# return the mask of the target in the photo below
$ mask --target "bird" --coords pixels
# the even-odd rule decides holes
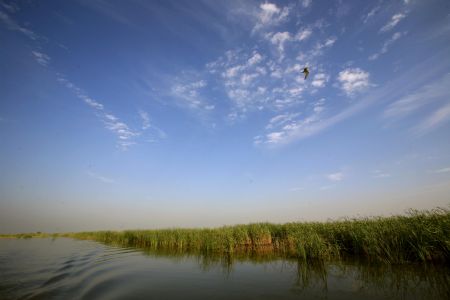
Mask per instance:
[[[304,73],[305,75],[304,79],[306,80],[309,74],[309,72],[308,67],[305,67],[301,73]]]

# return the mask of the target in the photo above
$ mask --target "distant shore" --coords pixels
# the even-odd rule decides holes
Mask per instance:
[[[406,215],[339,220],[324,222],[309,222],[278,224],[260,223],[244,225],[226,226],[218,228],[188,229],[177,228],[173,229],[84,232],[59,234],[35,233],[0,235],[0,238],[34,238],[65,237],[90,240],[116,245],[156,250],[169,250],[179,252],[209,254],[230,255],[246,252],[271,252],[282,257],[290,257],[306,260],[316,259],[325,260],[338,260],[347,257],[355,257],[377,262],[394,263],[423,262],[450,262],[450,213],[448,209],[439,208],[427,211],[410,210]]]

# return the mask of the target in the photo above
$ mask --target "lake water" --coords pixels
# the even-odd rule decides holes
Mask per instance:
[[[317,263],[306,264],[293,260],[280,259],[267,255],[249,255],[232,258],[211,257],[149,252],[136,249],[123,248],[104,245],[94,242],[60,238],[56,239],[28,239],[24,240],[0,239],[0,299],[450,299],[450,272],[448,267],[424,265],[394,266],[368,265],[354,262],[321,264]]]

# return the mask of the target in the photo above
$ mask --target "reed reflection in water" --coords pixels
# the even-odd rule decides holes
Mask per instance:
[[[94,242],[60,238],[56,239],[34,239],[22,240],[8,239],[0,240],[0,299],[201,299],[326,299],[450,299],[450,270],[444,266],[416,264],[412,265],[397,265],[369,264],[358,261],[347,261],[336,263],[325,263],[321,261],[302,261],[280,258],[271,253],[261,253],[249,252],[225,256],[204,255],[191,253],[187,254],[170,251],[149,251],[104,245]]]

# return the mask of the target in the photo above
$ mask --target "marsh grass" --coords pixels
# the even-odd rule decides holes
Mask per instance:
[[[431,261],[442,262],[450,262],[450,210],[440,208],[428,211],[411,210],[405,215],[386,217],[378,217],[354,219],[347,219],[324,222],[310,222],[279,224],[263,223],[229,226],[211,229],[177,229],[109,231],[70,233],[61,235],[68,237],[93,240],[109,244],[131,247],[136,247],[154,250],[169,250],[176,253],[189,253],[216,254],[232,256],[244,253],[254,253],[258,255],[275,255],[303,260],[338,260],[347,257],[356,257],[371,261],[390,263],[423,262]]]
[[[450,262],[450,213],[448,209],[439,208],[427,211],[410,210],[406,215],[352,219],[323,222],[307,222],[282,224],[258,223],[245,225],[225,226],[220,228],[143,230],[109,231],[86,232],[59,234],[50,234],[40,233],[0,236],[21,238],[42,237],[66,237],[93,240],[108,244],[147,249],[152,251],[169,252],[176,254],[212,254],[230,258],[245,255],[291,258],[302,260],[338,260],[348,258],[361,258],[367,261],[391,263],[422,262]]]

